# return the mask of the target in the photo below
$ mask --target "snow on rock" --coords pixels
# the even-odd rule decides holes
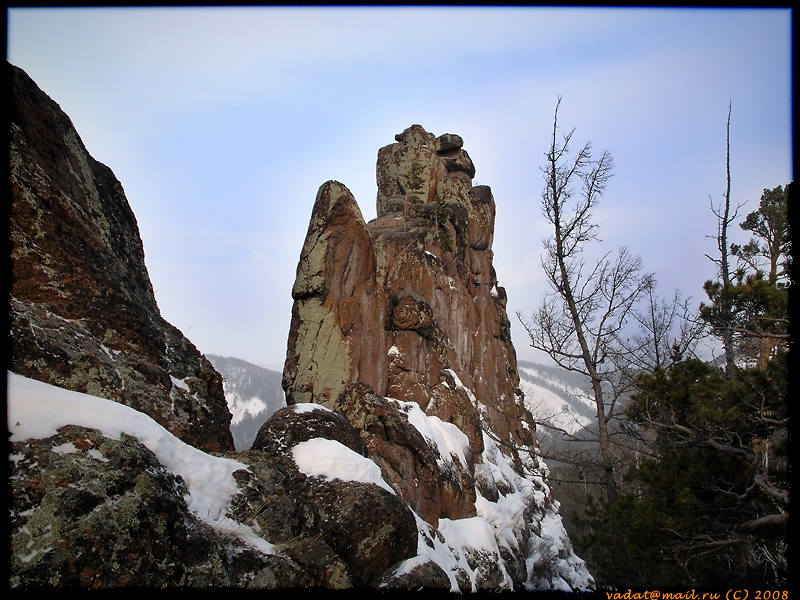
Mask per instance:
[[[503,491],[494,502],[477,493],[477,516],[463,519],[441,519],[437,530],[416,515],[419,536],[417,556],[402,562],[393,575],[399,576],[426,562],[436,563],[450,579],[452,592],[467,589],[478,590],[482,581],[485,585],[487,570],[495,570],[494,589],[514,589],[502,555],[523,551],[528,572],[526,587],[533,589],[588,589],[594,584],[582,560],[574,556],[555,504],[547,501],[549,491],[544,481],[546,467],[542,461],[531,461],[526,478],[519,475],[491,437],[487,435],[481,468]],[[138,438],[166,468],[183,478],[188,488],[187,503],[193,513],[219,531],[227,533],[234,532],[244,541],[266,553],[274,552],[274,547],[247,527],[226,517],[230,501],[238,489],[232,473],[249,468],[238,461],[209,455],[182,442],[146,415],[119,403],[55,387],[8,372],[8,423],[12,442],[55,435],[58,428],[70,424],[97,429],[109,438],[118,439],[122,433]],[[371,483],[395,493],[382,477],[380,469],[375,463],[333,440],[315,438],[296,445],[291,452],[301,472],[311,476]],[[399,404],[411,422],[444,457],[454,456],[463,461],[467,445],[466,436],[453,425],[427,415],[414,403],[388,399]],[[297,411],[329,410],[319,405],[306,404],[293,407]],[[74,448],[68,444],[55,448],[60,453],[75,452]]]
[[[184,379],[179,379],[170,374],[170,376],[173,386],[174,386],[187,392],[191,391],[190,390],[188,385]]]
[[[366,483],[372,483],[394,494],[394,490],[383,480],[380,468],[373,461],[354,452],[339,442],[322,438],[315,438],[295,445],[292,450],[293,457],[300,470],[307,475],[347,481],[356,481]]]
[[[407,415],[410,424],[414,426],[438,451],[444,462],[449,461],[451,456],[455,456],[460,461],[462,466],[467,466],[466,454],[469,450],[469,441],[466,435],[456,426],[442,421],[437,417],[427,415],[416,402],[398,400],[391,398],[386,399],[394,403]]]
[[[418,555],[404,562],[394,574],[397,578],[428,561],[436,563],[450,578],[452,591],[458,591],[467,577],[472,592],[478,591],[478,572],[490,565],[498,569],[501,581],[495,583],[495,589],[514,589],[512,578],[507,572],[503,556],[523,555],[527,573],[526,590],[549,589],[566,591],[592,589],[594,582],[583,560],[575,556],[558,512],[558,503],[550,499],[550,491],[545,481],[548,471],[546,464],[536,454],[528,455],[525,464],[526,476],[520,475],[492,437],[484,433],[484,453],[478,467],[504,493],[498,493],[495,501],[487,500],[478,490],[476,503],[477,517],[461,519],[440,519],[437,531],[417,516],[420,537]],[[468,445],[466,437],[457,427],[426,414],[413,402],[403,402],[389,398],[405,412],[410,422],[444,456],[462,456]],[[472,394],[451,371],[456,384]]]
[[[60,388],[24,377],[9,371],[7,375],[7,396],[8,426],[12,441],[45,438],[56,434],[58,428],[70,424],[99,430],[107,437],[118,440],[123,432],[134,437],[155,454],[161,464],[173,473],[182,477],[188,486],[187,503],[193,513],[216,529],[226,531],[231,528],[231,520],[225,516],[230,500],[239,491],[232,474],[236,471],[249,468],[244,464],[230,459],[212,456],[181,441],[148,416],[131,408],[113,401]],[[234,524],[262,550],[271,551],[271,546],[256,536],[249,537],[241,524]]]
[[[332,412],[330,409],[320,404],[314,403],[302,403],[304,404],[292,405],[291,408],[295,413],[308,413],[313,412],[318,410]]]
[[[462,390],[466,393],[473,405],[477,404],[477,400],[474,394],[468,387],[463,384],[456,373],[451,369],[444,369],[444,373],[449,374],[453,379],[457,388]]]
[[[394,573],[394,577],[402,577],[428,562],[432,562],[443,570],[450,582],[450,591],[458,593],[466,587],[471,592],[479,592],[478,570],[485,565],[475,560],[476,556],[482,554],[492,556],[494,564],[498,564],[499,554],[489,526],[484,520],[478,517],[467,519],[452,520],[442,519],[438,531],[416,515],[419,534],[418,555],[401,563]],[[495,591],[513,589],[513,583],[501,565],[502,582]]]

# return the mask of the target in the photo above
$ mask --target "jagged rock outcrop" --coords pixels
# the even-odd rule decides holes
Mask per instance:
[[[10,528],[11,534],[10,587],[110,588],[300,587],[313,585],[303,569],[286,557],[259,552],[212,529],[189,510],[185,501],[186,483],[167,470],[138,439],[123,434],[119,440],[111,439],[94,429],[66,425],[55,436],[10,444]]]
[[[329,181],[319,190],[293,288],[294,305],[284,377],[287,404],[311,401],[341,410],[353,421],[362,421],[359,410],[374,419],[377,408],[367,408],[369,393],[362,393],[360,400],[348,402],[352,384],[365,384],[373,394],[416,403],[428,414],[457,425],[469,438],[469,446],[477,457],[483,450],[481,417],[519,467],[518,448],[534,449],[533,422],[523,406],[503,289],[499,285],[491,262],[495,204],[488,186],[471,186],[475,170],[459,136],[446,134],[437,138],[416,124],[395,137],[399,141],[378,151],[378,219],[365,224],[354,198],[343,184]],[[433,465],[415,464],[379,442],[367,423],[361,429],[374,446],[382,445],[374,454],[422,517],[436,525],[438,517],[455,518],[474,516],[474,490],[471,466],[461,464],[461,491],[453,493],[453,481]],[[392,405],[378,412],[406,421]],[[417,448],[412,454],[420,460],[424,452]],[[408,442],[409,435],[394,436]],[[455,381],[469,382],[466,388]]]
[[[475,585],[495,590],[511,585],[538,585],[554,579],[591,581],[566,541],[558,558],[540,550],[531,561],[531,546],[544,546],[541,523],[555,515],[556,508],[543,481],[544,464],[536,454],[535,425],[523,402],[506,308],[506,296],[492,266],[495,202],[488,186],[472,186],[475,168],[458,135],[446,134],[437,137],[415,124],[396,136],[396,142],[379,150],[377,165],[377,218],[366,224],[350,191],[341,182],[327,181],[318,192],[292,291],[294,302],[283,380],[287,404],[318,403],[344,416],[360,433],[371,458],[404,502],[435,532],[440,523],[488,517],[487,502],[499,506],[514,496],[523,505],[510,542],[498,543],[499,551],[474,559],[481,581]],[[435,566],[423,562],[384,580],[386,586],[441,583],[441,574]],[[425,427],[440,428],[450,437],[443,447]]]
[[[489,188],[471,186],[474,168],[457,135],[433,136],[415,125],[378,153],[379,218],[367,224],[346,187],[331,181],[319,190],[293,291],[295,300],[283,383],[289,405],[277,410],[260,429],[249,451],[234,452],[220,376],[200,352],[158,313],[135,220],[120,185],[109,169],[90,158],[68,118],[24,73],[8,65],[11,88],[11,299],[9,383],[11,587],[153,587],[445,589],[455,591],[587,588],[592,578],[572,551],[542,473],[547,469],[536,453],[533,424],[522,406],[503,292],[490,265],[494,204]]]
[[[178,330],[161,317],[145,265],[144,252],[136,221],[120,183],[109,168],[90,157],[67,115],[21,70],[6,63],[6,77],[10,85],[10,170],[11,218],[10,353],[7,368],[20,374],[61,387],[112,399],[148,414],[185,442],[208,451],[226,451],[234,448],[221,377],[194,345]]]

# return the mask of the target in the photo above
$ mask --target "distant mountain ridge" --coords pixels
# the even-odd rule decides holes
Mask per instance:
[[[231,428],[237,451],[249,449],[261,425],[278,409],[286,406],[280,372],[238,358],[207,354],[208,359],[224,378],[223,386],[227,403],[232,416]],[[518,366],[521,384],[526,397],[526,403],[537,419],[559,426],[573,433],[583,426],[591,426],[594,419],[594,408],[585,390],[588,384],[582,376],[557,367],[520,360]],[[546,435],[546,427],[538,432]]]
[[[553,366],[548,366],[520,360],[518,366],[521,386],[525,394],[526,405],[538,422],[548,423],[571,433],[575,433],[594,422],[595,410],[592,400],[588,393],[588,381],[581,375]],[[536,431],[540,436],[546,433],[546,428],[540,428]]]
[[[282,373],[233,357],[225,357],[209,354],[205,356],[223,377],[223,387],[226,401],[232,416],[231,430],[237,452],[249,449],[261,426],[277,410],[287,405],[281,385]]]

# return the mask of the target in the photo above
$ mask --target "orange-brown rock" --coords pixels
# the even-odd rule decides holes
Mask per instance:
[[[315,402],[325,405],[332,403],[350,381],[362,381],[381,391],[385,389],[386,367],[375,357],[386,353],[385,322],[388,308],[386,290],[376,284],[376,258],[373,242],[356,203],[348,189],[340,183],[328,182],[319,189],[292,292],[294,301],[287,357],[283,375],[283,386],[289,397],[286,403]]]
[[[374,394],[366,384],[357,383],[348,385],[332,407],[337,412],[344,416],[360,431],[368,450],[368,455],[381,469],[384,479],[396,490],[411,509],[434,525],[438,524],[438,518],[456,519],[475,516],[475,500],[474,469],[472,463],[463,464],[451,457],[443,457],[409,421],[404,404]],[[449,459],[444,468],[442,458]]]
[[[360,429],[374,459],[407,503],[429,522],[474,515],[474,465],[484,448],[484,431],[495,438],[515,464],[520,465],[519,449],[535,449],[534,425],[523,403],[505,303],[505,291],[499,286],[492,262],[495,202],[488,186],[472,186],[475,168],[458,135],[446,134],[437,137],[415,124],[396,136],[396,142],[379,150],[377,165],[377,218],[366,224],[348,188],[337,182],[324,183],[317,195],[293,290],[294,304],[283,382],[287,403],[316,402],[340,411]],[[424,453],[396,424],[408,418],[391,402],[378,402],[376,396],[417,403],[427,414],[456,425],[470,439],[471,461],[459,474],[444,473],[421,458]],[[367,385],[356,395],[354,384]],[[396,425],[387,429],[387,418]]]

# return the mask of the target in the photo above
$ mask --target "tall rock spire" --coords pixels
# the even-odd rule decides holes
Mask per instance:
[[[431,527],[477,519],[494,524],[498,555],[487,563],[486,586],[583,587],[592,583],[584,564],[572,551],[544,478],[547,468],[537,453],[535,424],[524,404],[506,309],[506,295],[492,267],[495,203],[489,187],[471,185],[476,170],[458,135],[434,135],[414,124],[377,152],[377,218],[366,224],[353,196],[341,182],[327,182],[319,189],[293,287],[294,304],[283,379],[287,404],[318,403],[340,413],[359,431],[371,459],[380,466],[384,478],[411,509]],[[403,586],[405,580],[430,584],[421,562],[408,574],[386,584]],[[435,534],[422,529],[420,537],[433,549]]]
[[[475,169],[459,135],[445,134],[437,137],[415,124],[396,136],[397,142],[379,149],[377,165],[377,218],[366,225],[350,190],[336,181],[324,184],[317,195],[293,290],[294,306],[283,384],[289,404],[311,401],[331,405],[348,384],[365,383],[378,395],[415,402],[429,414],[457,424],[467,433],[474,449],[480,453],[483,444],[478,415],[516,462],[519,448],[529,451],[535,447],[534,424],[524,407],[506,309],[506,297],[492,266],[495,204],[488,186],[472,186]],[[469,392],[467,401],[457,395],[452,383],[455,377]]]
[[[381,467],[384,478],[415,513],[434,528],[443,521],[483,518],[490,523],[519,501],[517,516],[506,525],[508,536],[497,541],[506,574],[516,585],[551,586],[558,580],[579,588],[591,580],[582,561],[573,555],[545,481],[546,467],[537,453],[535,424],[524,404],[506,309],[506,292],[499,284],[493,265],[495,202],[489,187],[471,185],[476,170],[458,135],[434,135],[414,124],[377,152],[377,218],[366,224],[350,191],[339,182],[327,182],[318,191],[293,290],[294,305],[283,378],[287,404],[319,403],[341,414],[361,433],[371,459]],[[543,521],[552,522],[563,539],[555,543],[543,534]],[[452,438],[436,442],[429,430],[440,425]],[[562,547],[561,555],[553,556],[553,547]]]

